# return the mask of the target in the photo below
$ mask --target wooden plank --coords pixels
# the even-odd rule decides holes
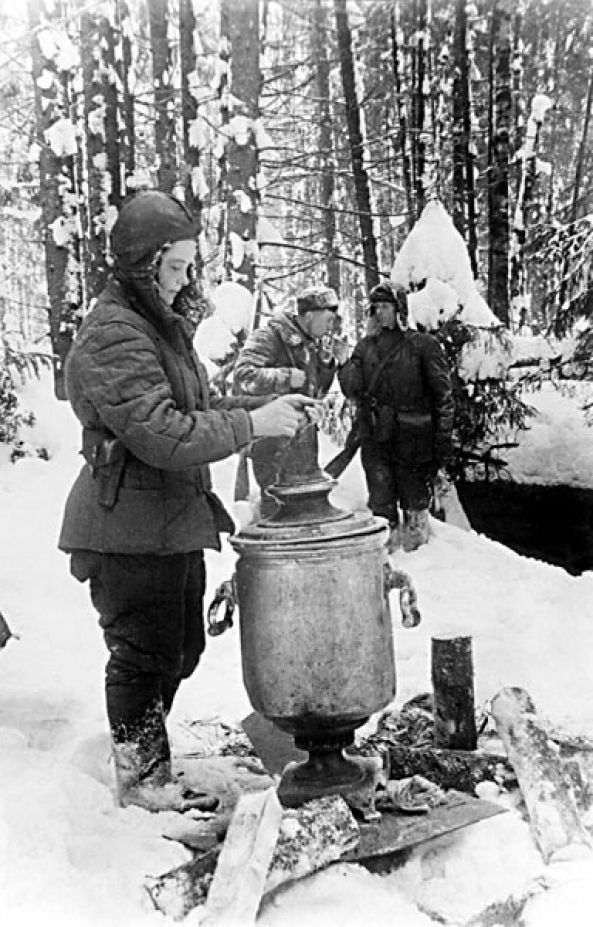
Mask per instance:
[[[208,893],[202,927],[250,927],[255,921],[263,892],[268,871],[274,852],[282,819],[282,809],[274,786],[264,791],[242,795],[236,805]]]
[[[335,861],[354,848],[360,836],[358,825],[344,800],[339,796],[329,796],[309,802],[298,809],[285,809],[271,864],[265,881],[264,892],[269,893],[287,882],[306,876]],[[212,881],[220,850],[213,850],[190,862],[146,882],[146,888],[156,909],[176,920],[183,919],[193,908],[204,904]]]
[[[566,851],[570,847],[581,847],[585,850],[591,847],[590,838],[580,818],[570,780],[563,767],[558,747],[550,738],[545,726],[538,717],[533,701],[524,689],[509,687],[501,690],[492,700],[491,711],[511,763],[515,771],[528,813],[531,830],[546,863],[550,862],[557,853]]]

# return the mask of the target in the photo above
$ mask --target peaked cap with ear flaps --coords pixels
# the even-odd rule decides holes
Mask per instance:
[[[134,265],[151,259],[165,244],[183,240],[195,239],[198,231],[196,222],[182,202],[171,195],[157,190],[143,190],[133,195],[123,203],[111,233],[111,249],[118,262],[127,265]]]

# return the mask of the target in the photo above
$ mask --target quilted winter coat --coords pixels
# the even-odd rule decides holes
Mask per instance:
[[[450,455],[454,410],[450,373],[444,350],[436,338],[427,333],[383,329],[358,341],[349,361],[338,370],[338,378],[344,394],[357,402],[360,439],[390,444],[402,465],[413,467],[429,465],[442,466]],[[375,379],[374,372],[386,355],[391,355]]]
[[[100,295],[97,305],[84,320],[74,342],[66,365],[66,384],[70,402],[83,427],[83,451],[86,461],[67,499],[59,543],[62,550],[83,549],[102,552],[168,554],[220,547],[219,531],[233,531],[233,521],[212,491],[208,464],[224,458],[247,445],[253,432],[249,415],[245,408],[211,409],[206,372],[193,351],[181,317],[163,305],[157,319],[127,298],[125,288],[114,279]],[[108,492],[105,500],[102,487],[105,476]]]

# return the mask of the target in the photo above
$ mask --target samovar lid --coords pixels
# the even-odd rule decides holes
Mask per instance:
[[[362,510],[351,512],[335,511],[340,513],[340,517],[316,521],[312,520],[301,523],[269,519],[264,519],[245,526],[238,535],[229,538],[231,545],[238,550],[244,547],[308,544],[379,533],[384,531],[387,524],[386,520],[375,516],[369,511]]]

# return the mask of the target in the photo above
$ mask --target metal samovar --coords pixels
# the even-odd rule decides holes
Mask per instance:
[[[296,746],[310,755],[304,762],[287,764],[277,792],[284,806],[294,806],[323,795],[337,793],[347,798],[374,786],[375,766],[371,769],[368,761],[344,753],[353,743],[355,730],[395,698],[396,680],[392,627],[386,579],[385,521],[367,512],[349,512],[336,508],[327,498],[337,483],[317,466],[317,426],[309,423],[287,442],[280,479],[269,491],[280,505],[275,515],[249,525],[230,541],[238,556],[234,585],[239,608],[243,681],[253,708],[283,731],[292,735]]]

